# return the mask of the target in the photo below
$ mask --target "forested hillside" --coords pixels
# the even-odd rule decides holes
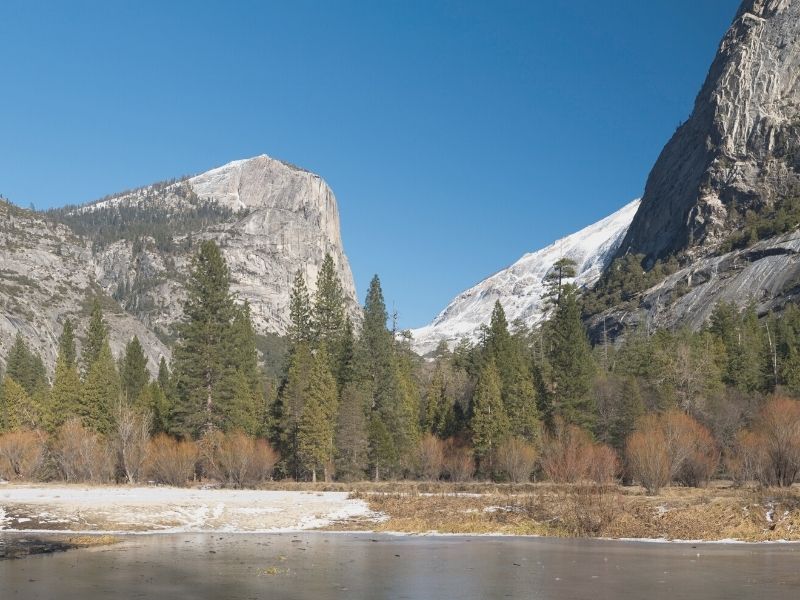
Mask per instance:
[[[361,328],[353,327],[332,257],[326,256],[312,294],[302,272],[297,273],[290,293],[288,353],[260,354],[248,304],[231,293],[230,272],[216,243],[204,240],[195,253],[186,276],[186,295],[170,365],[163,358],[153,381],[139,340],[133,336],[122,355],[113,357],[101,305],[94,304],[78,357],[74,324],[68,320],[60,337],[55,375],[50,381],[41,359],[19,336],[7,357],[0,402],[0,472],[7,478],[28,477],[135,481],[143,477],[179,484],[193,477],[221,477],[237,485],[270,477],[304,480],[414,478],[462,480],[474,477],[520,481],[536,476],[562,482],[635,480],[654,490],[672,481],[699,486],[716,476],[788,485],[800,474],[800,380],[800,310],[793,306],[760,320],[753,309],[720,303],[702,330],[632,330],[622,344],[590,343],[581,316],[586,299],[571,281],[575,265],[563,258],[547,275],[548,320],[534,330],[508,322],[498,302],[478,344],[463,341],[450,352],[443,343],[429,362],[411,352],[408,334],[391,329],[378,276],[369,285]],[[248,467],[237,475],[229,463],[237,455]]]

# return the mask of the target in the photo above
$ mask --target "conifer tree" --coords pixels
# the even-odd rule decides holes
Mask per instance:
[[[71,320],[67,318],[64,323],[61,334],[58,341],[59,351],[59,355],[61,355],[67,366],[76,366],[77,354],[75,342],[75,336],[74,327]]]
[[[234,340],[233,348],[234,354],[234,363],[237,369],[246,381],[252,395],[256,400],[263,395],[263,380],[259,366],[256,336],[252,321],[250,303],[246,300],[241,306],[237,307],[233,323],[233,329],[232,333]]]
[[[45,422],[47,428],[50,432],[54,432],[65,422],[71,418],[78,415],[82,396],[81,381],[76,367],[74,353],[72,357],[72,362],[69,361],[70,352],[68,347],[61,344],[56,363],[53,385],[50,391]]]
[[[91,365],[83,383],[80,404],[78,408],[78,415],[82,418],[84,426],[106,435],[110,433],[113,425],[112,411],[121,398],[121,390],[119,377],[110,347],[107,341],[103,345],[99,354]]]
[[[30,350],[21,334],[17,333],[13,344],[9,351],[6,367],[6,376],[11,378],[23,388],[28,396],[33,396],[47,386],[46,370],[40,355]]]
[[[338,405],[336,382],[329,369],[329,361],[323,346],[312,359],[312,366],[309,378],[307,394],[298,426],[298,451],[299,459],[303,467],[312,473],[312,481],[316,481],[317,471],[324,470],[326,482],[330,477],[329,467],[334,457],[335,428]]]
[[[87,329],[86,338],[82,351],[82,364],[84,377],[87,375],[92,365],[98,358],[108,337],[108,330],[99,300],[96,297],[93,302],[91,312],[89,324]]]
[[[577,272],[575,261],[566,257],[562,257],[555,262],[550,270],[544,277],[546,289],[544,297],[546,302],[550,305],[556,307],[560,304],[564,286],[568,285],[567,280],[574,278]]]
[[[298,342],[291,354],[286,378],[279,393],[279,407],[277,419],[279,437],[281,445],[281,453],[284,458],[287,471],[297,479],[300,475],[302,467],[298,459],[298,435],[300,420],[309,392],[309,374],[312,367],[312,356],[308,344],[304,342]]]
[[[126,347],[124,356],[121,362],[120,376],[122,389],[122,395],[128,404],[134,404],[149,382],[150,376],[147,367],[147,359],[137,336],[134,336]]]
[[[264,420],[263,405],[244,370],[236,370],[234,385],[233,397],[225,416],[225,428],[231,431],[241,430],[251,436],[256,436],[262,434],[262,424]]]
[[[326,254],[319,272],[312,315],[313,315],[313,323],[314,337],[317,342],[327,344],[329,352],[336,353],[336,347],[339,343],[345,323],[345,313],[344,294],[331,254]]]
[[[219,248],[214,241],[206,240],[201,243],[198,253],[193,258],[191,272],[186,286],[187,298],[184,307],[184,320],[178,327],[179,339],[173,355],[173,363],[176,397],[171,420],[174,434],[199,437],[201,431],[224,426],[224,417],[233,399],[236,373],[233,326],[236,310],[230,290],[230,278],[228,268]]]
[[[369,391],[363,386],[353,383],[347,383],[341,391],[336,437],[337,458],[336,463],[338,476],[346,480],[358,480],[362,478],[368,466],[368,431],[366,414],[370,401]]]
[[[37,429],[41,424],[41,414],[38,406],[24,388],[11,377],[6,374],[3,381],[3,391],[2,395],[3,403],[0,413],[0,423],[2,430],[9,431],[24,429]]]
[[[381,477],[385,470],[390,468],[398,461],[397,451],[393,438],[388,427],[376,412],[373,411],[370,417],[368,429],[368,456],[370,465],[373,475],[374,481],[380,481]]]
[[[591,380],[595,368],[588,339],[581,320],[581,311],[578,303],[577,290],[571,283],[561,287],[560,300],[557,305],[552,319],[548,324],[550,347],[548,358],[551,366],[552,385],[555,411],[568,423],[590,428],[594,420],[594,412],[592,399],[589,393]]]
[[[504,439],[508,436],[510,425],[501,397],[500,379],[494,360],[490,358],[481,370],[473,400],[473,410],[470,425],[473,436],[473,445],[476,455],[486,463],[491,471],[492,454]]]
[[[306,343],[310,342],[312,337],[312,319],[310,299],[308,290],[302,270],[298,270],[295,276],[290,294],[290,317],[289,336],[293,344]]]

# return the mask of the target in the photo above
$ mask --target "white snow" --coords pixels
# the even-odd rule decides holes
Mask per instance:
[[[637,199],[605,218],[540,250],[525,255],[515,263],[458,295],[436,318],[430,325],[411,331],[413,348],[420,354],[431,353],[442,339],[452,346],[464,337],[474,341],[478,340],[481,325],[488,324],[495,302],[500,300],[510,324],[519,319],[528,325],[534,325],[544,318],[542,300],[545,290],[544,278],[557,260],[564,257],[574,260],[577,265],[577,276],[573,282],[581,287],[595,283],[620,245],[640,203]]]
[[[49,485],[11,485],[0,490],[0,531],[53,531],[162,532],[166,533],[219,531],[234,532],[283,532],[317,528],[350,518],[374,516],[364,501],[352,499],[344,492],[320,492],[194,489],[162,487],[132,487]]]

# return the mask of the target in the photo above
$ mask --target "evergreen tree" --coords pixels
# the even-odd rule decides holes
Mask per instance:
[[[553,266],[544,278],[546,289],[544,297],[547,303],[556,307],[560,304],[565,285],[568,285],[567,280],[574,278],[577,273],[575,261],[566,257],[562,257],[555,262]]]
[[[84,381],[78,414],[82,419],[85,426],[105,435],[110,434],[113,423],[112,411],[121,398],[121,391],[119,377],[110,347],[106,341],[102,347],[100,353],[91,365]]]
[[[17,333],[13,344],[9,351],[6,367],[6,376],[11,378],[23,388],[28,396],[32,396],[47,386],[46,370],[40,355],[30,350],[21,334]]]
[[[172,412],[172,406],[170,398],[164,391],[161,385],[158,381],[153,381],[144,387],[137,400],[135,406],[141,414],[148,414],[152,415],[152,435],[156,435],[160,433],[169,433],[171,429],[170,417]]]
[[[276,419],[282,455],[288,472],[298,479],[300,475],[302,467],[298,459],[298,436],[300,421],[309,392],[309,376],[312,366],[312,354],[306,342],[299,342],[291,354],[286,378],[279,393],[279,407]]]
[[[290,317],[289,336],[293,344],[306,343],[310,342],[312,337],[312,319],[310,299],[308,290],[302,270],[298,270],[295,276],[290,294]]]
[[[382,474],[386,468],[390,468],[398,461],[397,451],[392,436],[387,426],[377,413],[373,412],[370,417],[368,431],[368,456],[371,469],[375,481],[380,481]]]
[[[329,361],[323,346],[313,358],[307,393],[298,426],[298,458],[304,469],[312,473],[312,481],[316,481],[317,471],[324,470],[326,482],[330,477],[329,466],[333,460],[335,450],[334,446],[336,415],[338,407],[337,389],[335,380],[329,369]]]
[[[246,381],[252,395],[257,399],[263,395],[263,379],[259,368],[256,335],[253,325],[249,301],[245,301],[242,306],[238,307],[234,318],[232,335],[234,339],[233,350],[235,354],[234,363],[241,375]]]
[[[59,353],[65,362],[66,366],[76,366],[77,354],[75,342],[75,336],[74,327],[71,320],[67,318],[64,323],[61,334],[58,341]]]
[[[132,404],[136,402],[144,389],[149,383],[150,377],[147,367],[147,359],[137,336],[134,336],[126,347],[124,356],[121,362],[120,376],[122,389],[122,395],[128,404]]]
[[[228,268],[220,250],[214,241],[208,240],[202,242],[192,262],[192,269],[186,286],[187,298],[184,307],[184,320],[178,327],[179,339],[174,351],[173,362],[176,400],[171,419],[174,433],[198,437],[202,430],[224,427],[224,418],[233,399],[236,375],[236,352],[234,348],[235,338],[233,327],[236,309],[230,290],[230,278]]]
[[[474,395],[472,416],[470,424],[473,437],[473,445],[476,455],[489,466],[487,471],[491,471],[492,455],[496,449],[509,434],[510,424],[501,397],[500,379],[494,360],[490,358],[481,371]]]
[[[343,291],[331,254],[326,254],[318,276],[313,311],[313,327],[315,340],[319,343],[323,343],[327,345],[330,352],[336,352],[345,324],[345,304]]]
[[[336,440],[337,456],[336,463],[338,476],[349,481],[362,479],[368,466],[368,431],[366,414],[370,401],[369,391],[362,386],[352,383],[347,383],[341,393],[340,408],[338,414]]]
[[[236,371],[234,386],[233,398],[225,416],[225,427],[229,430],[241,430],[252,436],[256,436],[262,434],[262,424],[264,420],[263,409],[263,403],[258,396],[257,390],[254,391],[252,385],[244,371],[240,369]]]
[[[10,431],[22,429],[37,429],[41,424],[41,414],[38,406],[24,388],[11,377],[7,373],[3,381],[3,391],[2,395],[3,403],[0,413],[0,430]]]
[[[48,430],[53,433],[65,422],[71,418],[78,415],[81,404],[82,391],[80,377],[76,367],[74,353],[72,357],[72,363],[69,359],[70,355],[68,346],[60,345],[59,353],[56,363],[53,385],[50,391],[45,423]]]
[[[583,427],[591,427],[594,419],[593,401],[589,393],[591,380],[595,369],[590,346],[581,319],[581,311],[578,303],[577,290],[572,284],[562,285],[560,297],[553,316],[548,325],[548,335],[550,343],[548,359],[551,369],[554,409],[566,422]]]
[[[82,351],[82,361],[84,378],[87,375],[92,365],[98,358],[108,337],[108,330],[99,300],[96,297],[93,302],[91,312],[89,324],[86,335],[86,339]]]

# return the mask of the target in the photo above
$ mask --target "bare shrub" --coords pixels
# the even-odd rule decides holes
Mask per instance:
[[[717,469],[720,457],[715,440],[708,429],[689,416],[679,411],[672,411],[665,413],[660,420],[665,434],[670,461],[671,479],[688,486],[697,487],[705,485]]]
[[[529,481],[531,474],[535,468],[538,455],[535,447],[527,442],[523,439],[516,437],[512,437],[499,446],[496,453],[498,467],[506,473],[512,482],[517,483]]]
[[[641,419],[638,426],[638,430],[629,436],[626,446],[626,455],[627,465],[631,475],[641,483],[650,494],[658,494],[661,488],[669,483],[671,474],[671,464],[667,444],[666,436],[656,415],[648,415]]]
[[[270,479],[275,465],[279,458],[278,453],[264,440],[252,438],[240,430],[223,434],[218,432],[210,434],[203,451],[206,467],[211,475],[223,481],[230,486],[238,488],[256,485]]]
[[[441,476],[445,463],[445,443],[433,434],[428,433],[423,436],[419,443],[418,450],[418,460],[421,475],[426,479],[433,481],[438,480]]]
[[[770,485],[789,486],[798,479],[800,472],[800,402],[784,397],[777,397],[768,401],[760,413],[755,431],[763,449],[765,462],[762,474],[763,483]]]
[[[569,425],[562,423],[557,423],[554,432],[546,434],[543,438],[540,464],[546,476],[552,481],[558,483],[576,483],[586,478],[589,471],[592,441],[590,435],[585,431],[574,425]]]
[[[573,535],[582,536],[594,536],[601,535],[606,527],[610,525],[621,511],[621,504],[619,496],[606,486],[590,485],[571,486],[566,493],[562,501],[565,511],[563,522]]]
[[[768,484],[766,473],[768,458],[761,435],[747,430],[741,430],[736,436],[732,446],[725,456],[725,467],[736,485],[741,485],[749,481],[757,481]]]
[[[51,455],[60,477],[67,482],[105,482],[113,479],[114,469],[113,454],[102,436],[84,427],[80,418],[73,418],[64,423],[58,430],[50,445]]]
[[[124,475],[127,482],[133,484],[138,481],[146,459],[152,419],[150,414],[144,414],[119,402],[115,410],[114,418],[113,443],[117,458],[117,466]]]
[[[457,443],[454,439],[449,439],[446,444],[444,463],[444,469],[451,481],[458,482],[463,482],[471,480],[475,472],[475,461],[473,451],[467,446]]]
[[[165,434],[159,434],[148,443],[147,458],[144,469],[150,479],[158,483],[175,486],[184,486],[194,474],[198,458],[198,448],[192,441],[179,441]]]
[[[589,447],[588,473],[587,474],[589,479],[598,485],[608,485],[614,483],[617,479],[620,471],[619,460],[616,451],[608,445],[596,443]]]
[[[31,480],[37,475],[43,465],[44,449],[44,437],[42,433],[29,430],[17,430],[0,435],[0,476],[7,480]]]
[[[689,416],[677,410],[672,410],[660,415],[647,415],[639,421],[636,432],[629,437],[626,456],[631,473],[653,494],[672,481],[676,481],[688,486],[700,486],[706,484],[718,467],[720,455],[713,437],[708,429]]]

